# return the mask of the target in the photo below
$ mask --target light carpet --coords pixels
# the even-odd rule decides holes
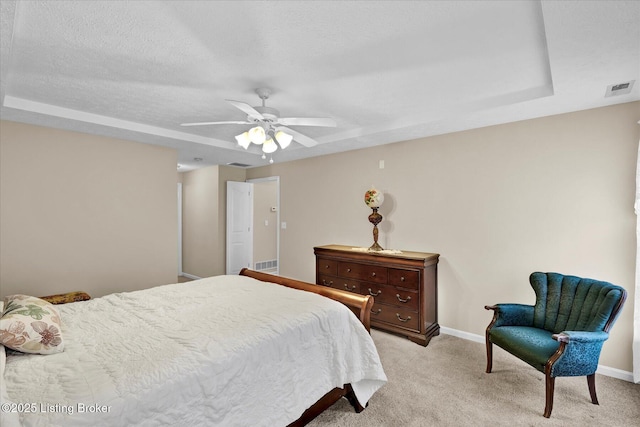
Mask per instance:
[[[404,338],[373,329],[372,336],[376,344],[389,381],[372,398],[364,411],[358,415],[344,398],[338,402],[310,423],[310,427],[343,427],[402,426],[406,427],[445,426],[640,426],[640,385],[597,374],[596,387],[600,405],[593,405],[590,400],[586,377],[560,377],[556,379],[554,406],[550,420],[543,417],[545,398],[545,383],[543,374],[494,345],[493,373],[486,374],[486,354],[484,344],[442,334],[432,339],[427,347],[420,346]]]

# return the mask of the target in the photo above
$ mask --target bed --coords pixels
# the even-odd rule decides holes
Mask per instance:
[[[51,354],[27,354],[0,349],[2,375],[2,425],[49,426],[175,425],[238,426],[302,426],[343,396],[360,412],[371,397],[387,380],[374,344],[368,332],[371,298],[245,269],[237,276],[218,276],[185,283],[161,286],[146,290],[113,294],[91,300],[55,306],[61,319],[64,351]]]

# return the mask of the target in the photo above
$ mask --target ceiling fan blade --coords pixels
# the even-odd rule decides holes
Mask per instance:
[[[317,145],[317,141],[316,141],[311,138],[292,129],[285,127],[281,126],[274,129],[277,131],[281,130],[293,136],[294,140],[302,145],[306,147],[312,147]]]
[[[330,127],[337,127],[336,121],[332,118],[280,118],[276,121],[280,124],[287,126],[307,126]]]
[[[228,124],[251,124],[250,122],[244,121],[219,121],[217,122],[207,122],[187,123],[182,123],[181,126],[197,126],[207,125]]]
[[[234,106],[247,114],[252,117],[254,117],[260,119],[264,119],[263,115],[259,112],[253,107],[248,104],[239,101],[229,100],[225,100]]]

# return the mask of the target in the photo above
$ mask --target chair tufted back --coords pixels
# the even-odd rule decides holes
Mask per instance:
[[[534,322],[533,326],[557,333],[564,331],[608,331],[615,320],[626,297],[626,291],[622,288],[607,282],[554,273],[535,272],[530,275],[530,282],[536,294],[536,303],[534,309]]]

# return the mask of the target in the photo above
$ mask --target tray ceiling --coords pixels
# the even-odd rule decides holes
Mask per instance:
[[[294,2],[264,1],[135,1],[1,1],[1,73],[2,119],[25,122],[177,148],[182,169],[234,162],[255,166],[268,164],[259,150],[238,148],[234,136],[249,127],[235,124],[184,128],[179,123],[246,119],[242,112],[225,102],[225,98],[260,105],[255,89],[262,86],[273,89],[267,105],[290,117],[334,117],[337,128],[293,127],[320,142],[313,149],[294,144],[273,154],[275,163],[520,120],[639,100],[638,81],[627,94],[605,97],[606,87],[640,78],[640,1],[561,2],[557,1],[371,1],[316,1]]]

